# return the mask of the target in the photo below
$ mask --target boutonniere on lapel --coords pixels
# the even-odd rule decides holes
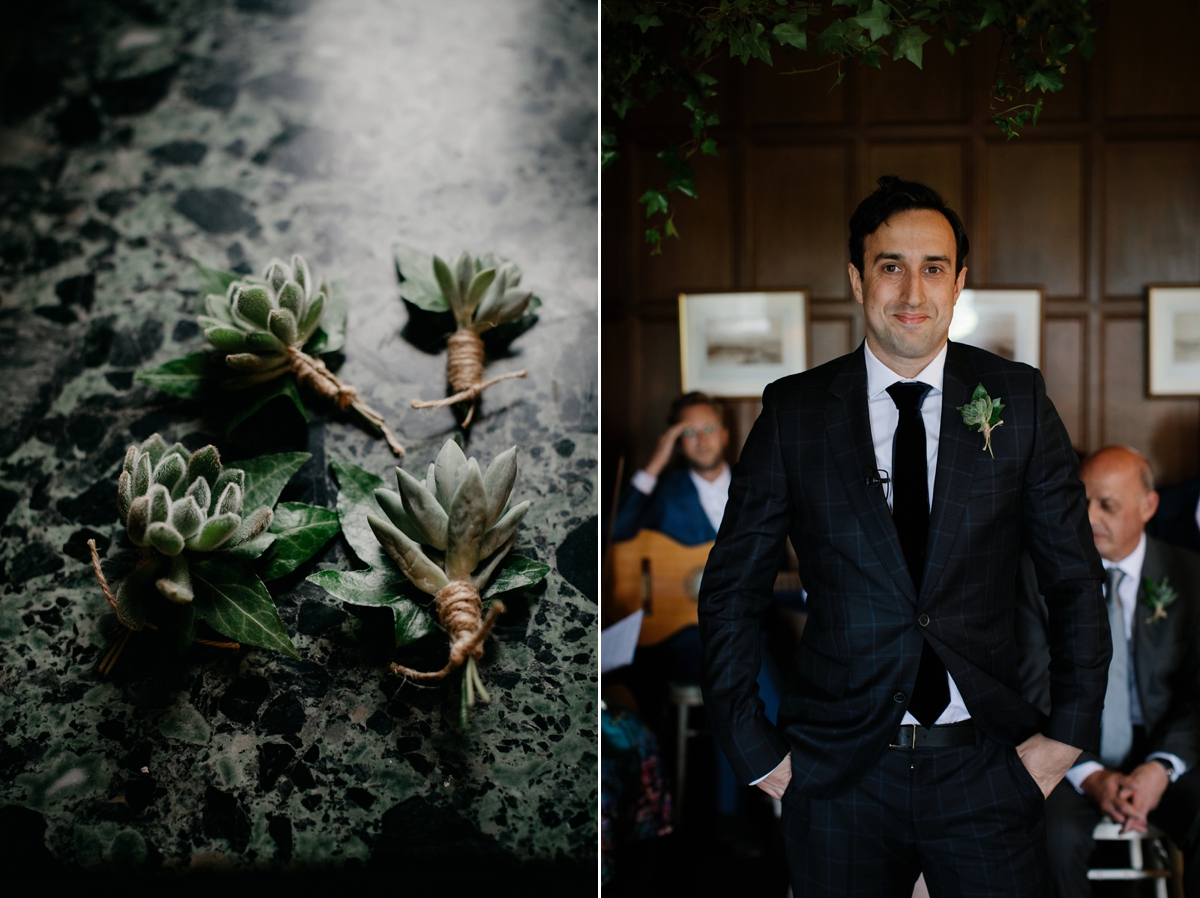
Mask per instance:
[[[989,396],[982,383],[978,383],[975,389],[970,402],[956,409],[961,412],[964,423],[970,428],[982,433],[985,439],[984,449],[994,458],[990,442],[993,429],[1004,423],[1000,418],[1000,413],[1005,406],[1000,401]]]
[[[1156,582],[1148,578],[1143,578],[1144,584],[1144,594],[1143,603],[1154,611],[1153,616],[1145,620],[1148,626],[1158,620],[1167,618],[1166,608],[1173,604],[1178,597],[1178,593],[1169,583],[1168,578],[1164,577],[1161,581]]]

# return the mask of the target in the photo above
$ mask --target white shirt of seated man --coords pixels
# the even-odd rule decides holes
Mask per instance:
[[[1122,607],[1126,642],[1133,634],[1138,592],[1146,550],[1145,525],[1159,506],[1149,465],[1142,455],[1125,447],[1106,447],[1085,460],[1079,474],[1085,486],[1093,536],[1106,570],[1116,568],[1124,573],[1116,589]],[[1166,752],[1153,752],[1129,774],[1107,769],[1096,760],[1074,765],[1066,774],[1068,781],[1122,827],[1122,832],[1148,829],[1147,815],[1156,808],[1166,788],[1188,769],[1181,758]],[[1130,689],[1130,715],[1133,726],[1144,722],[1137,688]]]

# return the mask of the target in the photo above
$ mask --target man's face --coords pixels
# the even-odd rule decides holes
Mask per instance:
[[[706,404],[697,404],[685,408],[678,422],[684,425],[684,430],[679,439],[680,448],[689,466],[700,474],[719,468],[724,460],[724,452],[728,442],[728,432],[711,407]]]
[[[855,299],[863,304],[868,343],[878,358],[897,372],[915,374],[937,354],[946,341],[955,303],[965,283],[965,268],[955,275],[956,244],[953,230],[944,215],[934,210],[916,209],[895,214],[864,239],[864,271],[860,274],[853,264],[848,267]]]
[[[1116,449],[1098,454],[1085,464],[1080,475],[1086,490],[1089,517],[1096,547],[1103,558],[1116,562],[1125,558],[1136,549],[1146,522],[1153,516],[1158,504],[1158,493],[1146,490],[1139,475],[1141,461],[1133,453]]]

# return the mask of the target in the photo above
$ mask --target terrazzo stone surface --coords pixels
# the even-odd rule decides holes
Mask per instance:
[[[582,0],[253,0],[186,2],[27,3],[9,34],[0,101],[0,582],[0,833],[18,862],[76,871],[383,869],[392,865],[477,863],[498,872],[594,870],[597,796],[596,431],[596,6]],[[314,414],[307,429],[283,416],[255,440],[230,441],[212,427],[209,410],[134,382],[133,373],[201,348],[202,283],[190,260],[257,273],[271,257],[302,253],[350,304],[348,338],[339,375],[384,414],[409,449],[404,467],[421,473],[457,425],[450,409],[413,411],[410,400],[445,396],[445,355],[409,344],[390,248],[398,240],[444,256],[491,251],[518,262],[542,303],[537,324],[487,367],[489,375],[527,367],[529,378],[505,381],[486,392],[465,449],[485,462],[515,443],[522,465],[514,496],[535,499],[516,549],[552,566],[545,586],[510,597],[481,669],[495,699],[457,728],[458,681],[423,689],[387,673],[391,659],[424,669],[442,664],[446,639],[439,633],[402,650],[391,647],[389,614],[345,606],[303,578],[314,570],[357,566],[341,536],[295,574],[269,585],[301,661],[260,650],[194,647],[181,659],[160,658],[139,635],[107,680],[95,670],[115,625],[86,562],[88,537],[111,559],[125,538],[116,513],[116,478],[126,445],[156,432],[194,448],[215,441],[228,462],[258,451],[307,450],[313,456],[281,498],[334,507],[337,488],[328,463],[340,457],[390,480],[394,460],[383,443],[328,409]]]

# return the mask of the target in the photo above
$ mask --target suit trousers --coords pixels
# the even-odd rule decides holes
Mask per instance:
[[[1086,873],[1095,844],[1091,833],[1102,815],[1091,800],[1080,794],[1065,779],[1051,794],[1046,803],[1046,829],[1049,854],[1052,859],[1051,876],[1058,898],[1090,898],[1092,891]],[[1150,822],[1164,831],[1184,854],[1184,894],[1189,898],[1200,897],[1200,770],[1193,768],[1167,787],[1157,808],[1148,815]]]
[[[932,898],[959,896],[1030,898],[1049,894],[1042,793],[1012,747],[978,735],[976,746],[886,750],[878,765],[848,791],[828,800],[798,794],[796,776],[783,798],[783,827],[792,889],[795,896],[846,896],[910,898],[917,876],[923,872]]]

